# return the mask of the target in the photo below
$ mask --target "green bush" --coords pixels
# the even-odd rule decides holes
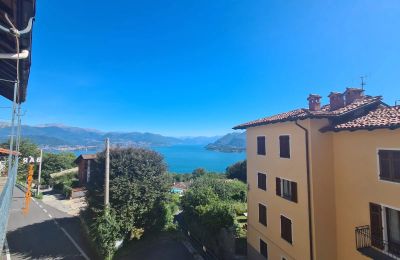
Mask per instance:
[[[34,198],[42,200],[40,199],[43,199],[43,194],[42,193],[36,194],[38,193],[35,193]]]
[[[241,203],[242,202],[238,203],[235,203],[233,206],[233,208],[236,214],[240,216],[241,215],[242,215],[247,212],[247,204],[245,203]]]
[[[112,259],[112,257],[115,252],[115,243],[120,237],[119,230],[119,226],[116,220],[116,215],[114,210],[110,208],[106,208],[103,212],[100,213],[91,226],[90,230],[90,234],[95,243],[99,249],[102,255],[107,259]]]
[[[64,186],[62,191],[63,195],[65,195],[66,198],[70,198],[72,194],[72,188],[68,186]]]

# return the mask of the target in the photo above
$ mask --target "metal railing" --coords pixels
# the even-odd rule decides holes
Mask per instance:
[[[395,259],[400,259],[400,244],[388,241],[380,237],[373,236],[372,237],[369,224],[364,226],[356,227],[355,231],[356,245],[356,249],[360,251],[367,248],[371,248],[381,253],[392,257]]]
[[[11,169],[9,170],[8,177],[7,181],[3,190],[1,194],[0,195],[0,252],[2,251],[6,233],[9,214],[9,211],[12,198],[14,185],[16,180],[18,164],[16,160],[15,162]]]

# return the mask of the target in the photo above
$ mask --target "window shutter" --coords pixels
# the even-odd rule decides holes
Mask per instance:
[[[283,216],[281,216],[281,237],[287,241],[287,242],[292,243],[292,229],[291,224],[292,226],[291,220]]]
[[[266,143],[265,136],[258,136],[257,139],[257,154],[260,155],[266,155]]]
[[[266,175],[262,173],[258,173],[258,188],[264,190],[266,190]]]
[[[393,179],[397,181],[400,181],[400,151],[395,151],[393,152],[392,165]]]
[[[280,157],[283,158],[290,158],[290,147],[289,136],[285,135],[286,136],[279,136],[280,146]]]
[[[264,205],[260,204],[259,205],[259,223],[260,223],[266,226],[267,224],[267,209]]]
[[[391,169],[390,156],[389,151],[380,150],[379,153],[380,174],[380,178],[385,179],[391,178],[390,177],[390,167]]]
[[[298,202],[297,193],[297,183],[295,182],[291,182],[291,187],[292,197],[291,199],[292,201],[297,203]]]
[[[267,245],[264,241],[260,239],[260,254],[264,257],[266,258],[264,259],[268,259],[268,249]]]
[[[279,196],[281,196],[281,180],[280,178],[276,178],[276,194]]]
[[[370,211],[371,237],[371,241],[372,245],[378,248],[383,249],[384,247],[382,242],[383,238],[383,234],[382,215],[381,206],[373,203],[370,203]]]

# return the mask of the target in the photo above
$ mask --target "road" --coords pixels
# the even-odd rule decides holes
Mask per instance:
[[[12,260],[16,259],[95,259],[95,258],[84,235],[78,218],[69,215],[45,204],[39,200],[31,199],[29,214],[25,215],[21,212],[25,204],[25,195],[19,188],[14,188],[14,194],[11,205],[7,236],[8,246]]]

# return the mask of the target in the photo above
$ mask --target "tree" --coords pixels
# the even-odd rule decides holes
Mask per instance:
[[[247,183],[247,161],[245,160],[236,163],[226,168],[226,172],[227,178],[232,179],[236,179],[240,180],[245,183]]]
[[[26,176],[28,170],[27,165],[24,165],[22,160],[21,158],[27,157],[31,156],[36,158],[40,156],[40,150],[38,146],[30,140],[28,139],[21,139],[20,141],[19,148],[20,156],[19,154],[20,161],[19,159],[18,171],[18,175],[22,176]],[[0,145],[2,148],[9,149],[10,147],[10,140],[6,141],[8,142],[3,143]],[[15,142],[14,144],[14,150],[15,148]]]
[[[182,206],[186,222],[199,223],[202,225],[203,234],[205,237],[210,236],[214,236],[222,228],[233,227],[235,217],[233,205],[238,202],[242,203],[246,202],[246,184],[237,180],[233,180],[210,178],[207,176],[203,176],[195,180],[189,189],[182,198]]]
[[[116,211],[116,220],[120,228],[121,237],[132,237],[135,232],[139,229],[147,230],[152,229],[161,229],[163,224],[160,220],[164,218],[159,214],[165,213],[163,202],[167,197],[169,190],[169,186],[166,171],[166,166],[161,155],[151,150],[135,148],[119,148],[110,150],[110,206]],[[93,212],[103,207],[105,153],[103,152],[98,154],[97,158],[93,167],[92,179],[88,186],[87,200]]]
[[[76,167],[77,166],[73,163],[76,158],[76,156],[72,153],[61,153],[57,154],[49,153],[44,153],[43,155],[42,168],[42,177],[43,181],[45,184],[49,184],[50,178],[50,174],[58,172]]]
[[[205,169],[203,168],[199,168],[195,169],[192,173],[193,177],[196,178],[200,177],[206,174],[207,173]]]

